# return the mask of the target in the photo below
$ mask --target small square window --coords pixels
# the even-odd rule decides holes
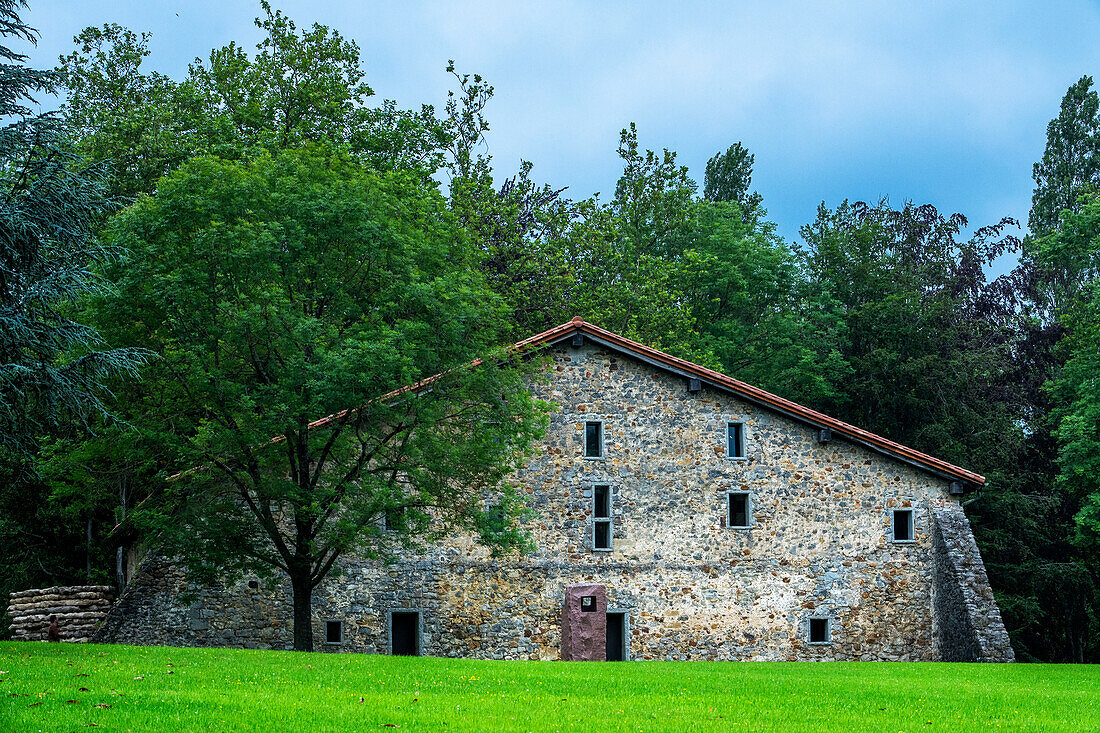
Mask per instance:
[[[912,509],[895,509],[892,514],[893,542],[914,542],[914,514]]]
[[[730,492],[728,495],[728,513],[727,520],[729,528],[748,528],[752,525],[750,495],[746,492]]]
[[[584,458],[599,458],[603,457],[603,424],[600,422],[591,421],[585,423],[584,452]]]
[[[827,644],[831,642],[831,637],[830,620],[826,618],[811,618],[809,621],[809,642],[813,644]]]
[[[745,425],[741,422],[729,422],[727,425],[727,457],[733,459],[743,459],[746,457],[745,450]]]
[[[342,644],[344,640],[343,635],[343,622],[338,620],[327,620],[325,623],[325,644]]]

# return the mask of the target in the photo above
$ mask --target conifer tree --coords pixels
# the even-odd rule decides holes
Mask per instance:
[[[26,55],[0,44],[0,136],[0,451],[12,460],[30,452],[37,438],[67,416],[82,421],[105,410],[97,394],[99,385],[113,374],[134,371],[142,359],[141,350],[106,349],[97,331],[73,318],[71,305],[81,296],[104,286],[94,273],[95,264],[111,254],[94,237],[94,227],[110,206],[101,169],[85,167],[67,145],[64,121],[54,113],[34,114],[29,105],[35,103],[34,94],[56,92],[59,82],[57,72],[25,68]],[[35,43],[38,34],[18,16],[23,0],[0,0],[0,35]]]

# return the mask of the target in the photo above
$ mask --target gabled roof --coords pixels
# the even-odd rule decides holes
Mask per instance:
[[[834,435],[939,476],[977,486],[983,485],[986,480],[984,476],[926,454],[715,371],[646,346],[577,318],[520,342],[515,345],[516,349],[522,350],[555,344],[570,338],[578,333],[603,346],[631,356],[664,370],[690,378],[696,378],[709,385],[751,403],[813,427],[830,429]]]

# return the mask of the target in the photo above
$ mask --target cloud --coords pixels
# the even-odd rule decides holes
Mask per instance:
[[[301,27],[319,20],[361,43],[368,79],[379,95],[407,106],[443,102],[451,82],[442,68],[453,57],[462,71],[481,73],[498,91],[489,109],[491,150],[503,175],[513,171],[522,157],[536,162],[536,174],[577,194],[612,191],[619,172],[615,151],[620,127],[637,121],[643,145],[675,149],[698,177],[708,156],[741,139],[756,155],[756,183],[784,234],[795,237],[799,225],[812,219],[817,202],[888,195],[896,201],[912,198],[966,213],[981,223],[1009,214],[1026,220],[1032,162],[1042,153],[1045,127],[1066,88],[1082,74],[1100,70],[1100,11],[1087,2],[919,3],[665,2],[543,2],[410,0],[402,3],[350,3],[333,0],[275,0]],[[33,3],[28,17],[43,31],[43,44],[35,59],[51,65],[81,26],[111,21],[154,32],[152,65],[175,76],[183,73],[189,60],[233,39],[249,47],[258,35],[251,23],[259,5],[198,0],[177,5],[120,0],[110,6],[51,1]]]

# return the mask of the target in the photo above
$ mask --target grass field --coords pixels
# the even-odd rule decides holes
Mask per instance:
[[[357,655],[0,642],[0,731],[75,731],[97,728],[110,731],[347,731],[399,729],[429,731],[647,731],[810,730],[815,731],[1100,730],[1100,666],[843,663],[732,663],[676,662],[610,663],[495,662]]]

